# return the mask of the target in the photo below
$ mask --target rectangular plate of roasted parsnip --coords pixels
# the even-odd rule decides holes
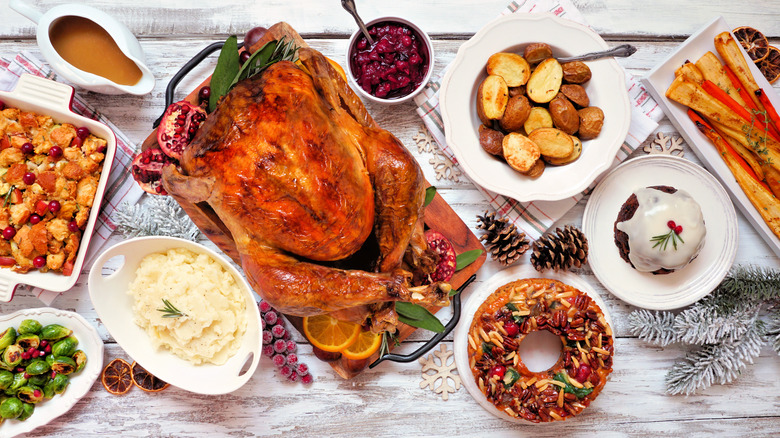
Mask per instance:
[[[734,202],[776,254],[780,255],[780,135],[780,97],[730,32],[732,28],[722,17],[718,17],[689,38],[662,63],[652,70],[642,81],[689,145],[711,173],[715,174],[730,194]]]

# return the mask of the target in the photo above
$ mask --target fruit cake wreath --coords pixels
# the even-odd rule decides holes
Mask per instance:
[[[537,423],[564,420],[580,413],[598,396],[612,370],[613,346],[612,330],[599,306],[584,292],[556,280],[546,279],[522,279],[504,285],[487,298],[476,312],[468,333],[468,349],[469,365],[480,390],[492,404],[512,417]],[[546,330],[560,337],[563,346],[561,356],[552,368],[541,372],[530,372],[520,358],[518,347],[528,332]]]

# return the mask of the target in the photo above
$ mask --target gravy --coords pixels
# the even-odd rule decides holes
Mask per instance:
[[[50,29],[49,34],[53,47],[63,59],[78,69],[106,78],[120,85],[134,85],[141,79],[142,73],[138,66],[121,51],[111,36],[101,26],[86,18],[75,16],[64,16],[54,22]]]

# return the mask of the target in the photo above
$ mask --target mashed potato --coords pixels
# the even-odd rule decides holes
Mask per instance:
[[[220,365],[237,352],[247,326],[245,312],[246,302],[239,284],[230,272],[210,256],[177,247],[164,253],[151,254],[142,260],[136,272],[136,277],[130,285],[128,293],[134,297],[134,311],[136,324],[145,329],[155,347],[168,349],[176,355],[195,364],[210,363]],[[184,315],[173,317],[164,317],[166,313],[159,310],[165,308],[164,299],[169,302]]]

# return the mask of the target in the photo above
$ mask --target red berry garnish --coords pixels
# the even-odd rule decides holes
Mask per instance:
[[[668,228],[673,229],[675,229],[676,225],[676,223],[672,220],[671,220],[667,222],[667,224]]]
[[[267,357],[271,358],[272,357],[274,353],[273,346],[269,344],[270,345],[264,345],[262,350],[262,354]]]
[[[52,347],[51,345],[46,345],[44,349],[45,353],[51,353]]]
[[[31,353],[26,351],[21,354],[22,359],[27,360],[31,358]]]
[[[36,268],[42,268],[46,263],[46,258],[43,256],[38,256],[33,259],[33,266]]]
[[[489,376],[490,377],[498,376],[499,378],[503,377],[506,371],[506,367],[502,365],[496,365],[490,369]]]
[[[295,366],[298,362],[298,358],[296,354],[292,353],[293,354],[287,354],[287,364],[291,366]]]
[[[592,371],[590,366],[583,364],[581,364],[577,371],[577,375],[575,376],[575,380],[579,381],[581,383],[585,382],[589,377]]]
[[[261,301],[259,305],[259,308],[262,313],[265,313],[271,310],[273,310],[272,309],[271,305],[267,302],[265,301]]]
[[[57,146],[52,146],[49,151],[49,156],[55,159],[59,159],[63,155],[63,151],[61,147]]]
[[[301,377],[301,382],[305,384],[311,384],[313,381],[313,377],[311,374],[307,374]]]
[[[40,222],[42,218],[38,215],[36,214],[32,214],[29,218],[29,222],[33,225],[34,225]]]
[[[199,91],[198,96],[199,102],[204,103],[202,102],[206,102],[210,99],[211,91],[211,90],[209,86],[203,86]]]
[[[25,154],[30,154],[34,152],[34,145],[28,141],[21,146],[21,151]]]
[[[36,350],[35,350],[31,353],[31,357],[34,358],[38,358],[40,355],[40,351]]]
[[[266,322],[267,323],[271,325],[276,324],[276,323],[278,319],[278,315],[273,311],[268,311],[263,317]]]
[[[36,175],[31,172],[27,172],[23,175],[22,179],[24,183],[28,185],[32,185],[36,180]]]
[[[286,362],[286,358],[281,354],[277,354],[272,357],[272,359],[273,363],[278,367],[282,367]]]
[[[49,344],[48,341],[48,340],[43,339],[45,340],[41,340],[39,345],[41,346],[39,347],[45,347]]]
[[[56,214],[61,209],[61,205],[59,201],[55,200],[51,200],[53,201],[50,201],[48,207],[51,212]]]
[[[2,111],[5,107],[5,105],[3,101],[0,101],[0,111]]]
[[[279,324],[277,324],[271,329],[271,332],[275,338],[283,338],[286,331],[283,325]]]
[[[268,345],[272,344],[274,338],[273,337],[272,333],[269,331],[265,330],[264,332],[263,330],[262,337],[263,345]]]
[[[287,351],[290,353],[292,353],[296,351],[297,347],[297,343],[293,340],[287,340]]]
[[[287,348],[286,341],[282,339],[278,339],[278,340],[274,342],[273,347],[274,345],[274,351],[277,353],[285,353]]]
[[[77,137],[78,137],[83,140],[87,138],[90,134],[90,130],[85,127],[81,127],[76,130]]]
[[[79,227],[76,221],[71,221],[70,223],[69,221],[68,227],[69,231],[75,233],[79,231]]]
[[[289,377],[293,372],[292,368],[286,365],[285,365],[280,368],[280,374],[285,377]]]
[[[9,240],[13,239],[13,238],[16,234],[16,230],[13,226],[8,226],[3,230],[2,234],[4,239]]]
[[[303,375],[308,374],[309,370],[307,365],[303,363],[299,363],[296,368],[297,373],[301,375]]]
[[[72,139],[70,146],[77,147],[81,147],[83,143],[83,139],[80,137],[77,136]]]
[[[509,337],[514,337],[518,335],[520,330],[520,328],[517,323],[512,322],[508,322],[504,324],[504,329]]]
[[[677,225],[674,229],[675,234],[679,235],[680,234],[682,233],[683,229],[684,228],[680,225]]]
[[[33,392],[34,397],[40,397],[42,394],[41,390],[39,389],[35,389]]]

